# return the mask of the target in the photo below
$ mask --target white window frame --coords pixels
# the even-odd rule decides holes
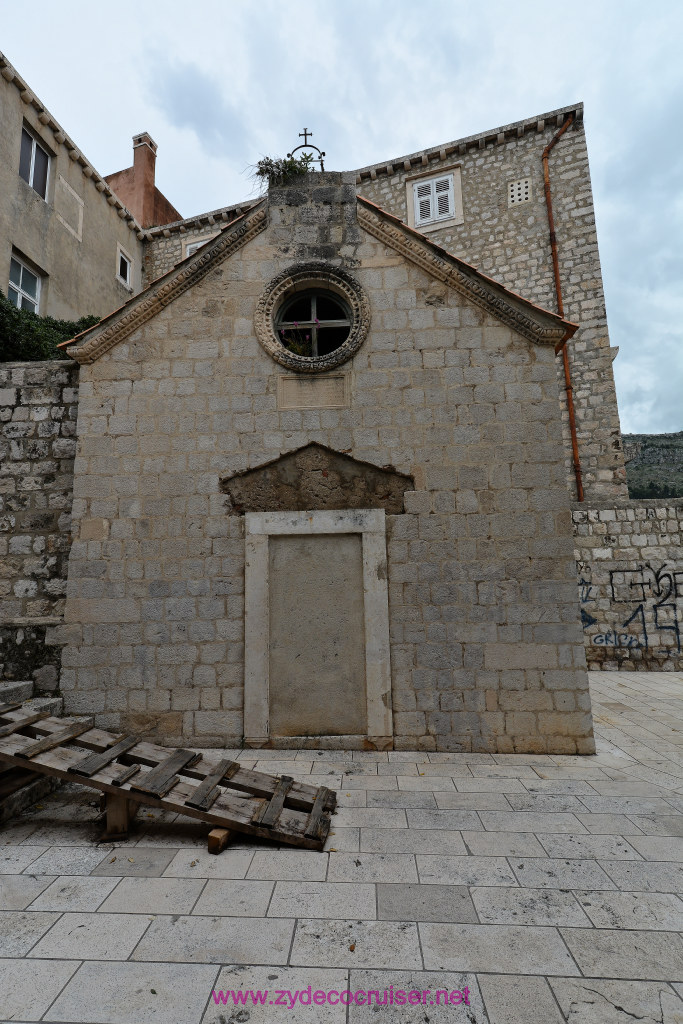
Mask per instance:
[[[217,233],[212,233],[214,234],[201,236],[183,241],[183,259],[184,259],[192,255],[202,246],[212,239],[217,237]]]
[[[125,287],[130,291],[132,291],[133,260],[127,251],[118,243],[117,249],[116,264],[116,279]],[[120,265],[122,256],[128,264],[128,275],[127,279],[123,278],[120,273]]]
[[[37,139],[31,130],[24,124],[22,124],[22,141],[24,133],[31,139],[31,155],[28,180],[24,178],[19,171],[21,177],[45,202],[49,193],[52,156],[41,140]],[[44,196],[35,186],[34,181],[36,148],[38,148],[44,153],[47,160],[47,169]]]
[[[461,165],[457,164],[407,177],[406,185],[407,222],[409,226],[421,232],[429,232],[464,223],[462,196]],[[428,217],[420,216],[418,203],[420,198],[429,198],[430,213]],[[448,196],[448,209],[438,213],[438,197]],[[430,191],[426,197],[418,197],[418,189],[422,192]]]
[[[21,285],[17,285],[9,279],[8,286],[7,296],[9,300],[20,309],[28,308],[22,305],[22,300],[25,299],[35,307],[31,311],[39,315],[40,309],[41,286],[43,278],[39,271],[28,264],[13,251],[11,254],[11,262],[13,261],[21,268],[21,275],[25,271],[37,279],[36,292],[35,298],[23,290]],[[10,290],[14,291],[20,299],[16,304],[9,294]],[[11,272],[11,264],[10,262],[10,274]]]

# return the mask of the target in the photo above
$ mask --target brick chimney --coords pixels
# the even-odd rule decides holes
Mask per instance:
[[[154,223],[155,166],[156,162],[157,145],[146,131],[133,137],[133,152],[134,156],[133,171],[135,190],[135,199],[136,207],[142,211],[138,219],[143,227],[148,227]]]
[[[159,225],[182,219],[181,215],[155,186],[155,172],[157,145],[146,131],[133,137],[133,166],[104,177],[106,181],[143,228]]]

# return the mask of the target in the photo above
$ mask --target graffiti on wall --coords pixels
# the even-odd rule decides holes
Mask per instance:
[[[633,569],[610,569],[607,577],[600,586],[595,582],[590,562],[578,562],[579,588],[582,624],[589,637],[590,643],[596,646],[649,650],[657,647],[681,654],[681,606],[679,602],[683,597],[683,570],[672,569],[666,562],[658,567],[654,564],[645,563]],[[609,627],[600,625],[600,620],[606,616],[611,620]],[[591,632],[595,626],[599,631]]]

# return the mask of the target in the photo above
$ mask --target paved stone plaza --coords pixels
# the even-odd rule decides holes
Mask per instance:
[[[88,1024],[239,1024],[288,1020],[362,1023],[372,1021],[490,1024],[618,1024],[636,1019],[647,1024],[681,1024],[683,1017],[683,679],[682,673],[591,673],[598,751],[596,757],[337,751],[241,751],[239,760],[265,770],[314,780],[339,790],[339,806],[326,854],[281,848],[247,839],[217,857],[206,854],[205,827],[143,809],[138,831],[128,844],[99,845],[93,791],[67,786],[0,831],[0,1020],[84,1022]],[[268,1005],[276,991],[308,990],[314,991],[430,991],[425,1006]],[[269,990],[266,1006],[216,1005],[212,990]],[[435,993],[469,989],[469,1005],[436,1005]]]

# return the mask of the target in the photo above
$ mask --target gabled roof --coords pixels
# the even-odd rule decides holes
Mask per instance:
[[[453,289],[534,343],[557,345],[573,335],[578,327],[558,315],[533,304],[485,275],[368,200],[357,197],[358,224],[378,240]],[[267,225],[267,198],[263,198],[256,206],[224,228],[219,235],[208,242],[195,254],[184,260],[98,324],[58,347],[67,347],[67,354],[81,363],[92,363],[151,319],[162,309],[202,279],[212,270],[262,231]]]
[[[218,236],[208,241],[200,250],[177,265],[96,325],[57,347],[67,347],[67,354],[81,363],[92,363],[151,319],[162,309],[206,276],[207,273],[243,246],[265,228],[267,222],[266,199],[224,228]]]
[[[578,326],[520,296],[451,253],[396,217],[365,198],[358,196],[358,222],[361,227],[423,269],[533,342],[556,345],[574,335]]]

